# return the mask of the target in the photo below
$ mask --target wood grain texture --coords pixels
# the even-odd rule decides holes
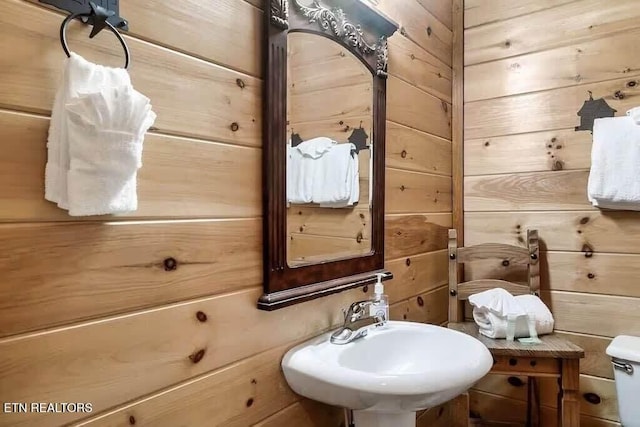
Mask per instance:
[[[467,212],[480,211],[556,210],[594,210],[587,198],[587,189],[588,171],[556,171],[484,176],[473,176],[465,178],[465,208]]]
[[[465,67],[465,77],[469,83],[465,92],[465,98],[468,102],[563,87],[572,85],[596,82],[637,75],[633,70],[639,69],[638,55],[640,48],[635,42],[640,34],[639,28],[621,34],[583,42],[572,45]]]
[[[0,336],[146,307],[232,290],[242,286],[261,284],[261,222],[256,219],[248,220],[130,224],[126,223],[42,224],[0,225],[0,237],[4,256],[0,257],[0,269],[3,273],[3,281],[0,287]],[[165,263],[168,258],[175,260],[175,266],[170,270]]]
[[[412,86],[408,83],[393,76],[389,76],[388,81],[387,106],[387,116],[388,120],[447,139],[451,139],[451,106],[450,104],[435,97]]]
[[[497,21],[505,20],[520,16],[528,16],[534,12],[559,6],[565,3],[570,3],[576,0],[492,0],[488,1],[484,0],[465,0],[465,28],[469,28]]]
[[[543,292],[542,297],[554,314],[556,329],[580,333],[612,337],[623,334],[640,336],[640,299],[635,298],[559,291]],[[606,318],[606,322],[601,321]]]
[[[419,173],[396,169],[387,168],[386,175],[385,212],[389,214],[421,212],[450,212],[452,208],[451,177]]]
[[[480,212],[466,213],[465,224],[467,244],[475,244],[488,241],[518,245],[524,243],[525,237],[522,230],[537,228],[544,248],[548,250],[571,251],[582,252],[583,256],[596,252],[640,253],[640,244],[638,238],[640,234],[640,213],[619,211],[604,212],[583,211],[573,212]]]
[[[299,398],[288,386],[282,374],[279,361],[292,345],[285,345],[267,351],[177,385],[161,392],[126,404],[104,413],[79,422],[75,426],[105,427],[128,426],[134,422],[136,426],[161,427],[173,427],[185,421],[185,411],[189,412],[189,421],[191,425],[222,425],[230,427],[243,427],[259,421],[279,410],[287,407]]]
[[[345,425],[344,416],[344,409],[327,405],[307,399],[304,399],[295,403],[281,411],[262,421],[252,425],[255,427],[340,427]]]
[[[261,214],[260,181],[260,150],[185,138],[154,134],[148,134],[145,139],[143,155],[143,165],[138,174],[138,210],[131,213],[97,218],[117,220],[139,218],[256,217]],[[43,221],[95,220],[96,217],[71,217],[64,211],[44,199],[44,183],[42,178],[46,161],[45,142],[47,138],[49,119],[29,114],[0,111],[0,124],[4,137],[1,143],[5,154],[0,161],[2,185],[0,189],[0,221],[16,221],[20,220]],[[246,170],[245,174],[239,175],[237,170]],[[214,181],[220,185],[211,185]]]
[[[592,40],[600,39],[615,33],[620,33],[638,28],[638,18],[640,14],[636,3],[632,0],[624,0],[613,2],[603,2],[602,0],[558,1],[548,2],[542,1],[528,1],[527,7],[542,7],[546,4],[556,6],[524,14],[513,18],[466,30],[467,38],[465,45],[465,64],[468,65],[551,49],[561,46]],[[494,16],[507,12],[510,5],[516,5],[523,2],[506,2],[501,0],[490,2],[472,0],[468,16],[473,14],[471,9],[475,3],[488,11],[490,7]],[[542,26],[547,31],[539,31]]]
[[[441,22],[448,28],[452,30],[452,2],[448,0],[416,0],[424,7]]]
[[[261,112],[261,81],[255,78],[125,36],[134,61],[130,71],[135,88],[150,98],[158,117],[154,126],[162,132],[245,145],[260,146]],[[0,107],[49,114],[62,69],[61,62],[64,57],[59,40],[60,14],[17,0],[8,0],[0,20],[0,49],[6,53],[0,60]],[[91,41],[86,35],[88,31],[75,23],[69,26],[67,36],[72,49],[89,60],[105,65],[120,66],[122,62],[121,48],[106,34],[101,34]],[[238,130],[232,130],[232,123],[238,123]],[[236,83],[239,78],[244,84],[242,88]]]
[[[586,169],[590,167],[591,160],[590,156],[592,143],[592,136],[587,132],[577,132],[573,128],[554,131],[548,131],[475,139],[467,139],[464,143],[464,166],[465,176],[528,172]]]
[[[534,346],[528,345],[515,341],[509,341],[502,339],[492,339],[478,333],[478,328],[474,321],[464,323],[451,323],[447,326],[451,329],[465,333],[474,337],[486,345],[494,356],[515,356],[537,358],[579,358],[583,356],[583,351],[576,345],[554,334],[541,336],[542,343]]]
[[[392,18],[401,26],[400,33],[416,43],[446,64],[450,66],[451,62],[452,31],[441,22],[416,0],[394,1],[396,0],[380,0],[377,7]]]
[[[576,113],[589,96],[588,91],[592,92],[594,98],[604,98],[609,105],[621,114],[637,105],[640,94],[640,81],[635,77],[630,77],[597,83],[573,86],[545,91],[469,103],[465,104],[465,138],[473,139],[512,134],[542,131],[552,129],[564,129],[573,127],[579,124],[579,119]]]
[[[448,315],[447,304],[448,290],[447,285],[434,290],[415,296],[405,301],[395,304],[390,307],[390,318],[393,320],[404,320],[412,322],[429,323],[439,325],[446,321]]]
[[[451,102],[452,72],[450,67],[437,58],[403,35],[397,33],[388,39],[389,47],[389,72],[393,75],[447,102]]]
[[[453,222],[461,246],[465,245],[464,232],[464,135],[464,96],[465,86],[464,81],[465,77],[464,66],[464,0],[453,0],[453,26],[454,30],[453,37],[452,60],[454,80],[452,99],[452,178],[453,210]],[[459,276],[463,271],[458,271]]]
[[[317,334],[342,320],[338,307],[348,306],[362,291],[357,289],[334,295],[309,303],[291,306],[274,313],[256,310],[255,304],[263,290],[257,287],[246,290],[96,321],[66,328],[20,336],[0,341],[0,362],[3,386],[0,390],[0,398],[4,401],[46,401],[50,395],[61,401],[91,401],[95,413],[122,404],[132,399],[189,379],[236,361],[287,343]],[[3,414],[0,426],[51,426],[51,420],[45,413]],[[56,418],[56,423],[66,423],[77,419],[85,414],[67,412]],[[205,351],[197,364],[189,358],[201,350]],[[205,313],[205,322],[197,320],[197,312]],[[232,326],[243,332],[235,334],[229,333]],[[289,318],[286,328],[279,327]],[[155,375],[147,375],[151,370]]]
[[[388,215],[385,219],[385,257],[388,259],[394,259],[447,248],[447,231],[451,226],[451,213],[444,213],[442,214],[416,215]]]
[[[392,168],[420,172],[425,172],[438,175],[451,176],[452,164],[451,156],[452,150],[451,142],[442,138],[419,131],[387,120],[386,137],[386,166]]]
[[[221,65],[257,76],[262,74],[260,55],[262,43],[262,28],[263,20],[262,11],[244,1],[224,0],[214,4],[192,0],[188,0],[180,3],[149,0],[141,0],[133,2],[122,3],[120,10],[121,16],[127,17],[128,21],[133,23],[128,34],[138,36],[146,40],[152,40],[167,47],[214,62]],[[212,23],[215,23],[215,42],[202,34],[212,35]]]
[[[397,301],[407,299],[412,296],[424,293],[446,284],[448,280],[447,277],[447,254],[445,250],[441,250],[417,255],[409,256],[386,262],[386,268],[395,274],[393,279],[385,283],[385,293],[392,299]]]

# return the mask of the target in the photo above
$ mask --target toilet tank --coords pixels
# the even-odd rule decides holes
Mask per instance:
[[[640,427],[640,337],[622,335],[615,338],[605,351],[612,359],[617,393],[619,412],[621,424],[625,427]]]

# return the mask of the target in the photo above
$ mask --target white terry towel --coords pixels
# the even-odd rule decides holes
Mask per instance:
[[[332,148],[321,160],[316,167],[313,191],[313,201],[325,207],[339,207],[350,206],[359,200],[359,161],[358,156],[351,154],[355,149],[355,145],[351,143],[345,143],[343,144],[335,144]]]
[[[129,86],[106,88],[89,94],[82,94],[66,104],[70,165],[68,173],[68,192],[69,214],[73,216],[113,214],[133,211],[137,210],[137,171],[142,165],[142,151],[144,135],[155,119],[155,114],[151,109],[150,100]]]
[[[537,335],[553,333],[554,320],[552,314],[546,306],[536,295],[523,295],[515,297],[502,288],[494,288],[477,294],[471,295],[468,300],[473,307],[473,316],[481,334],[491,338],[506,338],[507,332],[508,316],[516,316],[516,322],[515,337],[529,337],[527,315],[533,315],[535,319]]]
[[[289,143],[287,147],[287,199],[289,203],[295,203],[299,204],[310,203],[313,201],[313,191],[316,168],[319,161],[333,147],[334,143],[330,138],[323,137],[319,137],[305,141],[293,148]]]
[[[155,117],[148,99],[133,89],[127,71],[123,69],[106,67],[91,63],[73,52],[66,61],[63,73],[63,82],[56,95],[49,132],[48,146],[48,160],[45,173],[45,198],[68,210],[70,215],[96,215],[127,212],[137,210],[136,178],[137,170],[141,166],[142,144],[145,132],[153,124]]]
[[[591,157],[592,164],[588,182],[588,199],[596,207],[615,209],[634,210],[640,210],[640,127],[631,115],[628,116],[596,119],[594,123],[592,152]]]
[[[65,106],[72,98],[76,97],[81,93],[86,93],[99,90],[108,87],[130,85],[130,78],[126,69],[106,67],[92,63],[71,51],[70,57],[65,60],[61,85],[56,93],[49,130],[47,146],[48,156],[45,171],[45,199],[57,203],[62,209],[68,209],[67,184],[67,172],[70,165],[66,113]]]
[[[640,124],[640,107],[636,107],[631,109],[626,112],[627,116],[629,116],[633,119],[636,124]]]

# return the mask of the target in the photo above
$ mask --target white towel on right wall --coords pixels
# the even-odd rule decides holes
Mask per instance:
[[[593,133],[593,144],[591,156],[591,169],[588,182],[588,198],[593,205],[600,208],[623,210],[640,210],[640,127],[631,116],[595,119]]]

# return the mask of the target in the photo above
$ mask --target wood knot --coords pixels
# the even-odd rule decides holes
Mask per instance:
[[[589,279],[594,279],[595,277],[596,276],[592,273],[588,273],[587,276]]]
[[[410,56],[411,60],[415,60],[415,55],[414,54],[410,54]]]
[[[422,297],[420,296],[417,297],[417,302],[420,307],[424,306],[424,301]]]
[[[356,237],[356,239],[357,243],[361,243],[363,239],[363,236],[361,232],[359,232]]]
[[[406,36],[407,34],[406,29],[403,27],[401,27],[399,31],[401,32],[399,33],[403,36]]]
[[[249,398],[246,403],[246,407],[251,407],[253,405],[254,401],[254,399],[253,398]]]
[[[368,291],[368,285],[364,285],[363,288],[363,293],[367,293]]]
[[[601,399],[597,394],[590,392],[583,394],[583,398],[589,403],[595,405],[597,405],[601,403]]]
[[[400,188],[401,191],[405,191],[406,187],[403,185],[401,185]]]
[[[593,249],[590,245],[586,244],[585,243],[582,247],[581,251],[584,252],[586,258],[589,258],[593,256]]]
[[[202,322],[206,322],[207,320],[207,316],[204,312],[200,311],[199,310],[196,314],[196,317],[198,321]]]
[[[584,225],[588,223],[589,221],[589,217],[582,217],[580,220],[580,224]]]
[[[632,88],[636,86],[637,84],[637,82],[635,81],[630,81],[625,85],[629,88]]]
[[[621,100],[625,98],[625,94],[621,91],[619,90],[615,92],[614,95],[615,98]]]
[[[129,417],[129,423],[130,425],[134,425],[136,424],[136,420],[134,416],[132,415],[130,416]]]
[[[551,140],[552,144],[553,143],[557,142],[557,138],[556,137],[552,137]]]
[[[440,102],[442,103],[442,107],[444,112],[447,113],[448,113],[448,106],[446,102],[444,101]]]
[[[554,171],[559,171],[563,170],[563,162],[559,160],[557,160],[553,162],[552,169]]]
[[[484,144],[485,148],[486,147],[490,146],[490,142],[488,141],[487,140]]]
[[[509,378],[508,376],[507,382],[511,385],[515,387],[521,387],[525,384],[524,383],[520,378],[514,376],[510,376]]]
[[[204,356],[205,354],[205,349],[201,349],[196,352],[190,355],[189,358],[194,364],[196,364],[200,362]]]
[[[237,86],[241,88],[241,89],[245,88],[246,84],[245,83],[242,79],[238,78],[237,77],[236,82]]]
[[[508,267],[510,265],[510,261],[506,259],[502,261],[502,266],[504,267]]]
[[[177,263],[176,259],[172,257],[167,257],[163,262],[164,270],[167,271],[173,271],[177,269]]]
[[[407,258],[405,262],[406,266],[410,266],[411,264],[411,259],[409,258]]]
[[[429,25],[426,29],[427,35],[430,36],[432,35],[432,29]]]
[[[510,40],[506,40],[504,44],[505,47],[507,48],[511,47],[511,43]]]
[[[239,129],[239,124],[237,122],[233,122],[230,126],[230,129],[234,132],[238,131]]]
[[[402,150],[401,155],[400,153],[401,157],[402,158],[406,158],[407,154],[406,150]]]

